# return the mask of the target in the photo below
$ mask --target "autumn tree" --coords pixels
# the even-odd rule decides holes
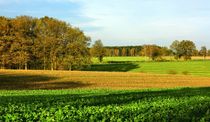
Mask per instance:
[[[127,52],[126,48],[122,48],[122,56],[126,56],[126,52],[127,54],[126,50]]]
[[[12,57],[10,52],[11,46],[13,42],[14,38],[13,28],[11,23],[11,19],[4,17],[0,17],[0,31],[1,29],[0,34],[0,60],[1,68],[4,69],[5,67],[10,65],[12,61]]]
[[[52,69],[50,70],[59,69],[79,69],[84,66],[90,63],[90,55],[88,49],[89,44],[91,39],[84,34],[80,29],[72,27],[71,25],[63,21],[58,20],[54,18],[47,17],[39,18],[35,18],[27,16],[18,16],[20,17],[12,18],[0,17],[0,64],[2,68],[16,68],[23,69],[21,68],[29,69],[27,68],[34,69]]]
[[[136,52],[135,48],[131,48],[130,51],[130,56],[135,56]]]
[[[199,51],[197,49],[193,51],[193,56],[199,56]]]
[[[210,56],[210,50],[208,50],[207,53],[208,56]]]
[[[155,45],[144,45],[141,53],[143,55],[141,56],[146,56],[153,60],[161,59],[162,54],[161,49],[161,48]]]
[[[171,56],[173,52],[172,53],[172,49],[171,51],[168,47],[161,47],[161,50],[162,56]]]
[[[97,40],[97,42],[96,40],[91,49],[91,55],[98,58],[98,59],[101,63],[103,60],[103,58],[105,55],[106,54],[105,49],[101,40]]]
[[[120,49],[116,48],[114,50],[114,56],[119,56],[119,50]]]
[[[62,43],[62,49],[64,49],[60,54],[61,57],[64,57],[64,63],[68,68],[68,70],[80,69],[81,68],[85,65],[87,65],[91,63],[90,55],[88,47],[89,45],[90,38],[85,36],[83,32],[78,29],[79,28],[75,29],[69,28],[67,31],[66,36],[65,34],[66,38]],[[63,53],[64,55],[64,56],[62,55]],[[104,53],[105,55],[105,52]]]

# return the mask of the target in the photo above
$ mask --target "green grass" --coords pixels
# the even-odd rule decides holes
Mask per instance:
[[[210,121],[210,114],[209,116],[210,109],[210,88],[181,88],[183,89],[153,90],[144,90],[126,91],[104,90],[35,90],[27,91],[29,90],[17,91],[0,91],[0,121],[69,121],[82,121],[80,122],[89,121],[135,121]]]
[[[138,64],[138,68],[135,68],[128,71],[133,72],[146,72],[151,73],[170,74],[171,71],[173,71],[178,74],[185,74],[187,71],[187,74],[191,75],[200,76],[209,76],[210,78],[210,61],[182,61],[178,62],[146,62],[140,63]]]
[[[143,72],[147,73],[166,74],[180,74],[189,75],[202,76],[206,76],[210,77],[210,60],[204,60],[206,61],[201,60],[183,61],[176,61],[160,62],[156,62],[148,61],[148,60],[145,62],[143,57],[107,57],[106,59],[105,57],[105,62],[113,62],[111,63],[107,63],[97,64],[97,63],[86,69],[84,70],[93,71],[110,71],[129,72]]]
[[[112,61],[115,62],[138,62],[145,61],[149,61],[149,58],[147,57],[104,57],[103,59],[103,63],[107,63],[111,61],[112,63]],[[98,59],[96,58],[92,58],[93,63],[97,64],[98,63],[99,63]]]

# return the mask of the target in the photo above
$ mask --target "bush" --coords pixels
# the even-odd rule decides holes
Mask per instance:
[[[169,70],[168,73],[169,74],[175,74],[173,75],[177,74],[177,71],[173,70]]]
[[[188,75],[190,73],[187,71],[183,71],[182,74],[184,75]]]

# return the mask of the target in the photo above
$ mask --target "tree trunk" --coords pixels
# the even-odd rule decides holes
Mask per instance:
[[[5,62],[3,61],[1,68],[1,69],[5,69]]]
[[[44,70],[46,70],[46,59],[44,55]]]
[[[27,61],[25,64],[25,70],[27,70]]]
[[[19,70],[21,70],[21,64],[19,64]]]
[[[46,70],[46,49],[45,44],[47,43],[44,43],[44,70]],[[47,41],[45,40],[44,40],[45,42]]]
[[[69,71],[72,71],[72,66],[70,64],[69,69]]]
[[[51,70],[53,71],[54,70],[53,65],[53,61],[51,64]]]
[[[55,64],[54,69],[57,70],[57,62],[55,60]]]

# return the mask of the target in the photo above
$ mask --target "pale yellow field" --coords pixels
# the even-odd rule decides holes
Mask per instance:
[[[101,89],[99,88],[108,89],[106,88],[115,89],[132,89],[155,88],[164,88],[187,87],[210,87],[210,78],[206,77],[201,77],[178,75],[167,75],[140,73],[123,73],[115,72],[117,73],[103,72],[89,72],[71,71],[73,72],[67,71],[35,71],[29,70],[31,71],[15,70],[0,70],[0,89],[61,89],[84,88],[88,88]]]
[[[202,56],[193,56],[192,59],[195,60],[200,60],[204,59]],[[210,60],[210,56],[207,56],[205,59],[208,60]]]

